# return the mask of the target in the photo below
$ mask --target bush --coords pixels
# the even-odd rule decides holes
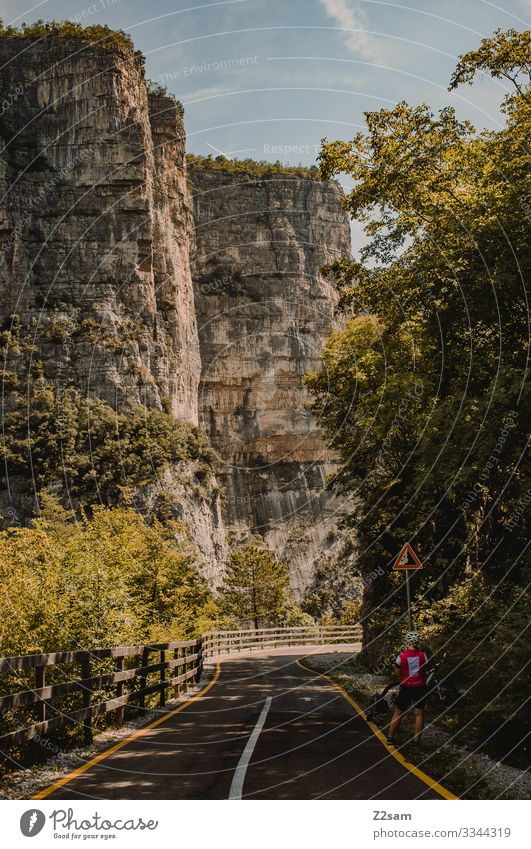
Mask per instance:
[[[213,157],[211,155],[203,156],[189,153],[187,157],[187,164],[191,169],[202,170],[214,170],[240,174],[259,179],[275,174],[283,174],[313,180],[322,180],[320,169],[316,166],[308,166],[283,164],[278,161],[274,163],[263,161],[256,161],[249,158],[242,160],[232,160],[223,156]]]
[[[69,39],[98,45],[108,50],[123,53],[129,56],[134,53],[134,46],[130,36],[121,30],[113,30],[106,25],[96,24],[85,27],[78,23],[69,20],[63,21],[54,20],[47,22],[39,20],[31,24],[23,23],[21,27],[5,26],[0,19],[0,37],[23,39],[40,39],[47,36],[57,36],[64,39]]]

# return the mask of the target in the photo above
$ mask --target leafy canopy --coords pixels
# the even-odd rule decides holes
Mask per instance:
[[[487,72],[492,77],[498,79],[507,79],[515,88],[519,96],[529,101],[529,95],[528,88],[531,81],[531,31],[519,32],[512,28],[505,32],[499,29],[491,37],[483,39],[479,49],[468,52],[461,57],[451,80],[449,88],[454,89],[464,83],[471,84],[478,72]]]
[[[199,634],[207,626],[213,627],[217,612],[212,596],[199,572],[197,552],[187,543],[183,529],[175,523],[162,524],[155,520],[149,526],[132,507],[94,507],[91,518],[84,516],[78,520],[51,496],[43,493],[41,515],[28,528],[15,528],[0,533],[0,584],[2,588],[2,621],[0,625],[0,656],[8,655],[173,640]]]
[[[341,287],[341,306],[348,315],[344,328],[331,336],[322,355],[321,367],[307,378],[313,410],[341,456],[342,466],[334,482],[357,500],[351,521],[357,532],[359,568],[364,579],[364,658],[374,664],[391,655],[406,628],[404,592],[401,577],[391,572],[391,564],[404,541],[411,540],[426,567],[414,579],[415,609],[437,644],[462,661],[461,674],[475,692],[476,704],[483,695],[475,664],[486,659],[493,630],[498,644],[523,632],[521,606],[511,605],[529,579],[528,540],[525,500],[531,490],[527,453],[530,404],[525,381],[529,344],[526,284],[530,276],[529,218],[530,156],[529,70],[531,63],[529,33],[498,33],[461,59],[451,85],[471,81],[477,70],[510,79],[515,86],[506,107],[506,124],[499,132],[478,132],[448,107],[434,115],[428,105],[403,104],[366,114],[366,129],[349,141],[324,141],[320,158],[324,178],[347,172],[355,183],[343,202],[352,216],[363,221],[370,240],[356,262],[344,257],[327,269]],[[504,695],[512,705],[522,706],[523,641],[515,640],[516,665]],[[465,632],[468,642],[454,628],[459,617],[474,619]],[[502,666],[496,663],[491,686],[502,680]]]

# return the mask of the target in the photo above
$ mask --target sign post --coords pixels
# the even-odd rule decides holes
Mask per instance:
[[[408,541],[402,548],[393,566],[393,570],[405,570],[405,578],[407,602],[408,630],[412,630],[411,599],[409,577],[410,579],[410,571],[422,568],[422,564]]]
[[[408,625],[408,631],[413,629],[412,621],[411,604],[410,587],[409,578],[410,574],[410,570],[406,570],[405,580],[406,584],[407,607]]]

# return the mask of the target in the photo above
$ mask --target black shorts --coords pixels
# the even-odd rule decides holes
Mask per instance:
[[[427,692],[427,685],[411,686],[401,685],[396,699],[395,706],[402,712],[412,708],[424,709]]]

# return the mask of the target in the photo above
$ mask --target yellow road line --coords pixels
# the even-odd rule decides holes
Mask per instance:
[[[188,707],[202,696],[215,684],[219,677],[221,670],[221,666],[217,662],[215,674],[208,685],[191,698],[177,707],[177,708],[165,714],[149,724],[138,729],[128,737],[106,750],[98,754],[82,765],[32,797],[35,800],[45,798],[78,776],[82,774],[94,765],[102,761],[107,757],[143,735],[149,730],[154,728],[166,721]]]
[[[351,697],[342,686],[329,676],[304,666],[298,659],[297,662],[303,669],[321,677],[327,681],[335,687],[351,705],[368,726],[389,753],[403,766],[418,778],[426,784],[429,788],[434,790],[444,798],[450,800],[456,800],[460,797],[456,796],[409,761],[399,752],[395,749],[387,744],[386,738],[376,724],[367,720],[363,710]]]

